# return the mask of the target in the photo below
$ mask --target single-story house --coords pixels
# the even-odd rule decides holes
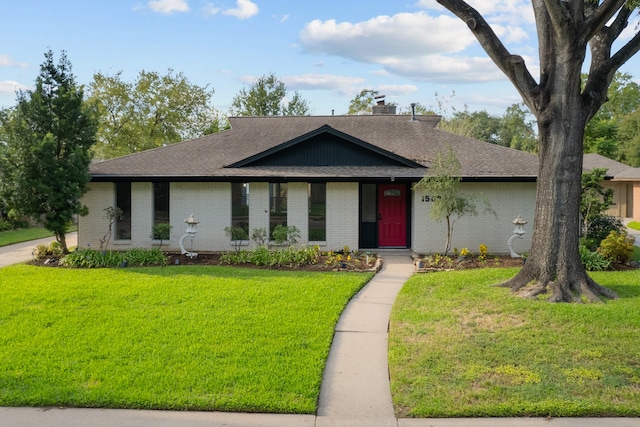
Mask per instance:
[[[591,153],[584,155],[583,164],[583,171],[589,171],[598,168],[603,168],[607,170],[603,187],[614,189],[614,199],[612,204],[606,214],[622,218],[631,218],[640,222],[640,168],[634,168],[598,154]]]
[[[186,230],[185,220],[192,215],[199,221],[195,237],[185,246],[192,251],[229,251],[235,243],[225,231],[227,227],[241,227],[251,234],[254,229],[272,230],[278,224],[297,227],[300,231],[299,243],[318,245],[324,250],[350,249],[408,248],[421,253],[443,252],[447,225],[430,220],[431,196],[412,188],[430,169],[430,164],[438,153],[453,149],[461,165],[461,187],[464,192],[482,194],[496,213],[462,218],[455,223],[452,246],[477,252],[480,244],[487,245],[491,253],[508,253],[507,241],[513,234],[513,219],[519,216],[529,221],[522,239],[515,239],[514,250],[528,251],[535,206],[537,156],[445,132],[435,128],[440,118],[436,116],[373,114],[354,116],[251,117],[231,117],[229,130],[139,153],[95,163],[90,166],[91,182],[82,202],[89,208],[89,214],[79,219],[78,247],[98,247],[110,227],[104,209],[117,206],[124,211],[124,218],[115,224],[109,248],[152,247],[152,226],[166,221],[172,225],[169,248],[176,249]],[[240,242],[250,248],[255,243],[249,240]]]

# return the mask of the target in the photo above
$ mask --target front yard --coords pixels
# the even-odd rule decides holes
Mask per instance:
[[[322,374],[338,317],[351,296],[370,279],[372,273],[320,273],[286,272],[225,267],[180,267],[82,270],[42,268],[25,265],[18,265],[0,269],[0,406],[67,406],[207,410],[294,413],[315,413]]]
[[[602,304],[552,304],[541,301],[524,300],[511,294],[508,289],[492,286],[514,276],[516,269],[482,269],[414,275],[398,295],[391,319],[389,345],[391,388],[397,415],[401,417],[431,417],[586,416],[640,416],[640,270],[592,273],[595,280],[619,293],[619,299]]]

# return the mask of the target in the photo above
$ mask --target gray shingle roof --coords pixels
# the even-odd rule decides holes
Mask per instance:
[[[192,180],[202,179],[219,180],[250,178],[260,179],[277,178],[381,178],[393,177],[409,179],[422,177],[439,151],[444,153],[449,145],[455,152],[461,164],[463,178],[492,179],[534,179],[537,173],[537,155],[519,151],[448,133],[434,128],[439,120],[439,116],[417,116],[415,121],[404,115],[362,115],[358,116],[239,117],[230,118],[231,129],[225,131],[147,151],[92,164],[89,169],[94,180],[125,179],[151,179],[166,178]],[[267,167],[248,166],[239,168],[228,167],[249,157],[257,155],[301,136],[317,130],[325,125],[393,154],[410,160],[422,167],[395,166],[383,167],[379,166]]]
[[[603,168],[607,169],[606,176],[610,178],[615,176],[617,177],[624,172],[630,169],[634,169],[634,168],[596,153],[586,153],[583,158],[583,171],[590,171],[597,168]]]

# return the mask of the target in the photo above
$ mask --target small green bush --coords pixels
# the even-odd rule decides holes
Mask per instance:
[[[249,263],[258,266],[289,266],[312,265],[317,264],[320,254],[317,246],[312,247],[298,248],[291,247],[278,250],[271,250],[264,246],[260,246],[250,250],[243,250],[225,253],[221,257],[221,262],[225,264],[236,265]]]
[[[611,231],[607,237],[601,242],[597,250],[604,258],[612,263],[625,263],[629,261],[633,252],[633,245],[634,239],[625,232],[621,232]]]
[[[579,249],[582,262],[586,270],[591,271],[603,271],[608,269],[611,265],[611,261],[607,260],[600,252],[596,251],[592,251],[585,245],[580,245]]]
[[[151,238],[155,240],[160,240],[160,248],[165,240],[170,240],[170,235],[172,227],[169,223],[157,223],[152,228],[152,234]]]
[[[272,238],[276,245],[293,245],[297,243],[300,238],[300,231],[297,227],[293,226],[277,225],[274,229],[272,233]]]
[[[132,266],[163,265],[167,265],[167,260],[163,252],[156,248],[150,250],[142,249],[132,249],[126,252],[110,251],[98,251],[91,249],[80,249],[70,253],[60,260],[60,264],[66,267],[79,268],[106,268]]]
[[[600,243],[613,231],[619,232],[623,232],[625,228],[621,220],[615,217],[606,215],[601,215],[592,220],[586,232],[586,242],[590,249],[594,250],[599,247]]]
[[[9,231],[14,229],[16,227],[11,223],[7,221],[1,220],[0,221],[0,232],[5,231]]]
[[[47,245],[45,244],[37,245],[33,253],[35,260],[43,260],[47,258],[54,257],[59,257],[63,255],[63,251],[62,246],[59,242],[54,241]]]
[[[255,242],[258,246],[264,246],[267,244],[268,240],[268,233],[266,229],[264,228],[254,228],[252,231],[251,236],[251,240]]]

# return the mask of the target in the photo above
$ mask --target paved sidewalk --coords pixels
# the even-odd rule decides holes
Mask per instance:
[[[48,244],[55,240],[55,236],[26,242],[0,247],[0,267],[4,267],[9,265],[32,260],[33,255],[32,253],[35,247],[41,244]],[[65,235],[67,246],[70,247],[77,246],[77,232],[73,232]]]

